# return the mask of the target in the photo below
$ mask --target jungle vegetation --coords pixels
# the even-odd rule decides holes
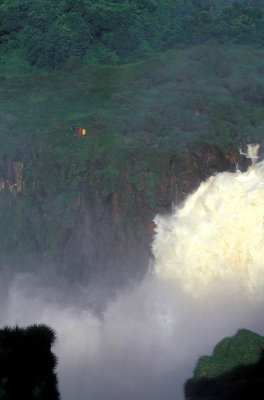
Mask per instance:
[[[264,1],[258,0],[241,1],[234,3],[230,1],[192,0],[185,1],[153,0],[130,1],[84,0],[41,1],[27,0],[0,0],[0,178],[7,180],[7,166],[12,160],[22,163],[23,191],[14,195],[7,187],[0,191],[1,239],[0,243],[1,257],[9,256],[21,259],[32,251],[55,255],[64,235],[71,230],[85,182],[89,182],[89,189],[97,202],[103,202],[116,191],[117,186],[130,184],[136,190],[143,191],[146,203],[150,204],[153,217],[156,204],[154,191],[161,178],[161,156],[169,159],[173,154],[179,158],[179,176],[184,163],[184,147],[202,144],[216,147],[227,153],[237,148],[240,142],[256,141],[263,142],[264,112],[264,28],[263,19]],[[81,139],[71,131],[72,124],[86,128],[87,136]],[[130,182],[125,181],[126,160],[136,160],[130,163]],[[133,210],[124,230],[136,222],[137,214]],[[132,210],[135,202],[133,195],[129,201]]]
[[[32,65],[52,69],[64,65],[71,56],[81,57],[86,63],[113,64],[121,64],[135,61],[135,59],[144,58],[154,52],[163,52],[172,48],[183,48],[203,43],[210,39],[220,44],[248,44],[262,47],[264,42],[263,17],[264,0],[250,0],[233,2],[226,0],[219,1],[213,0],[97,0],[41,0],[37,2],[33,0],[0,0],[0,37],[2,51],[15,50]]]
[[[200,400],[204,399],[227,400],[244,400],[252,398],[257,398],[264,394],[264,381],[263,377],[264,367],[264,359],[263,350],[264,338],[256,333],[245,329],[241,329],[232,337],[228,337],[220,341],[216,346],[211,356],[203,356],[199,358],[194,371],[193,377],[186,382],[185,387],[185,391],[186,399],[195,399]]]

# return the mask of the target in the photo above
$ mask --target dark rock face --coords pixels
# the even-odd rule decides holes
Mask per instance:
[[[159,151],[153,153],[146,164],[138,153],[132,153],[129,159],[125,160],[115,176],[114,185],[110,179],[101,179],[100,172],[110,168],[104,156],[98,159],[93,165],[87,160],[86,178],[81,178],[80,194],[75,205],[73,219],[70,226],[63,228],[63,216],[58,228],[59,234],[54,258],[64,276],[77,279],[89,278],[93,275],[103,274],[111,280],[111,284],[115,282],[119,284],[130,278],[134,279],[141,278],[147,270],[151,256],[151,243],[155,228],[153,220],[154,216],[159,213],[170,213],[173,204],[179,204],[206,179],[213,174],[224,171],[235,171],[238,160],[238,153],[223,154],[218,148],[201,145],[194,148],[185,147],[181,153],[169,156]],[[27,189],[26,184],[23,180],[23,161],[7,160],[0,172],[0,190],[10,192],[17,197],[17,206]],[[40,224],[45,224],[46,214],[45,208],[41,204],[41,199],[45,200],[49,186],[42,190],[43,182],[34,180],[31,187],[32,201],[37,201]],[[32,237],[32,247],[38,259],[41,255],[43,242],[35,243],[36,232],[30,232],[31,226],[26,220],[29,237]],[[13,205],[14,213],[17,207]]]
[[[229,154],[224,154],[217,149],[204,146],[199,146],[194,149],[186,148],[181,155],[181,161],[177,156],[172,156],[168,159],[161,157],[154,162],[159,164],[161,177],[160,182],[155,185],[151,194],[153,201],[146,202],[146,198],[143,194],[144,188],[140,190],[131,184],[130,173],[130,161],[127,161],[125,173],[126,177],[125,185],[117,185],[117,189],[107,197],[105,201],[100,203],[96,202],[88,180],[83,190],[83,195],[80,201],[80,212],[77,219],[75,230],[68,237],[62,249],[62,261],[65,267],[69,272],[77,267],[81,274],[93,271],[107,271],[115,281],[125,280],[129,277],[135,278],[143,275],[147,269],[151,255],[151,244],[155,226],[152,218],[158,213],[169,213],[173,204],[179,203],[185,199],[187,195],[197,188],[199,184],[213,174],[225,171],[235,171],[238,157],[237,153]],[[139,172],[143,177],[146,172],[143,168]],[[129,206],[133,201],[133,207]]]
[[[197,187],[198,187],[201,182],[206,180],[212,175],[217,173],[226,171],[235,172],[238,159],[238,153],[223,154],[218,148],[214,148],[202,145],[192,149],[186,148],[184,156],[186,161],[186,167],[183,172],[183,175],[180,180],[179,184],[180,200],[182,200]]]
[[[23,163],[20,161],[15,161],[8,159],[5,164],[5,168],[1,168],[0,171],[0,190],[8,189],[9,190],[15,194],[22,191],[23,189],[23,176],[22,178]]]

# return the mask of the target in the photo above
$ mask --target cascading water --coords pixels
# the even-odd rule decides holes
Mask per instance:
[[[233,335],[239,328],[250,328],[264,335],[263,307],[264,303],[264,225],[264,162],[257,164],[244,173],[220,173],[201,184],[197,191],[190,195],[182,206],[174,209],[172,215],[155,217],[156,233],[153,243],[154,264],[152,270],[139,285],[126,288],[110,301],[101,317],[96,315],[85,306],[66,296],[58,301],[58,292],[54,293],[30,275],[18,275],[10,287],[7,305],[0,310],[2,324],[14,324],[47,323],[56,330],[58,339],[55,350],[59,360],[58,369],[60,388],[63,400],[81,399],[86,400],[115,400],[119,399],[134,400],[178,400],[183,399],[183,382],[192,375],[192,370],[199,356],[210,352],[215,344],[225,336]],[[79,289],[79,297],[85,298],[91,287]]]
[[[176,279],[186,291],[195,296],[205,295],[207,290],[218,289],[220,294],[230,288],[230,290],[242,289],[249,294],[262,294],[264,285],[264,254],[263,250],[264,242],[264,161],[251,168],[245,173],[231,173],[225,172],[209,178],[206,182],[202,183],[196,192],[189,196],[182,208],[175,208],[173,215],[166,217],[156,216],[155,221],[157,226],[155,239],[153,245],[153,251],[156,261],[156,269],[159,276],[169,279]]]
[[[260,146],[257,142],[256,144],[247,144],[247,149],[246,153],[242,152],[241,148],[240,150],[239,148],[239,153],[247,158],[251,159],[251,160],[253,167],[259,158],[258,153]]]

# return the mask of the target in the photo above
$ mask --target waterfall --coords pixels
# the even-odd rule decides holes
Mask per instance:
[[[250,168],[247,172],[230,173],[226,172],[210,177],[207,181],[202,183],[196,192],[190,195],[182,206],[174,208],[173,214],[165,217],[159,216],[155,217],[156,227],[156,233],[153,245],[153,251],[156,262],[156,270],[159,277],[166,279],[174,279],[178,281],[185,291],[195,296],[205,295],[209,291],[218,290],[220,295],[228,289],[235,291],[243,290],[248,296],[262,295],[264,283],[264,231],[263,227],[264,217],[264,162],[255,164],[255,169]]]
[[[58,340],[54,349],[58,359],[59,386],[63,400],[81,399],[106,400],[124,399],[129,400],[183,400],[183,383],[189,377],[199,356],[210,353],[215,344],[226,336],[232,336],[240,328],[252,329],[263,335],[264,331],[263,313],[264,273],[264,163],[260,162],[246,172],[221,173],[211,177],[168,215],[155,217],[156,232],[153,242],[154,263],[141,283],[134,283],[119,291],[114,298],[109,299],[103,312],[99,315],[90,309],[86,299],[93,294],[101,299],[107,292],[102,285],[92,282],[87,286],[81,284],[76,290],[76,296],[69,295],[66,289],[55,290],[44,285],[40,279],[30,274],[19,274],[12,282],[0,310],[1,324],[26,325],[33,323],[46,323],[56,330]],[[254,162],[256,155],[248,152]]]

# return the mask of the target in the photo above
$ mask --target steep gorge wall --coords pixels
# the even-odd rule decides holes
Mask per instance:
[[[114,282],[121,283],[129,278],[141,277],[147,269],[151,253],[151,244],[154,228],[153,217],[158,213],[165,213],[170,212],[172,204],[179,203],[204,180],[214,173],[226,170],[234,171],[238,158],[237,153],[225,154],[218,149],[202,145],[195,148],[185,147],[181,154],[166,156],[162,153],[156,154],[147,164],[138,154],[134,154],[123,163],[115,178],[115,185],[111,185],[111,175],[108,181],[101,179],[100,171],[107,167],[106,162],[103,158],[92,165],[87,159],[87,170],[85,176],[80,185],[80,194],[75,203],[73,222],[70,228],[61,231],[54,257],[64,275],[76,278],[88,278],[94,274],[105,274]],[[26,185],[23,179],[23,161],[7,160],[0,173],[0,189],[11,193],[19,200],[26,189]],[[33,191],[37,191],[40,185],[33,182]],[[45,229],[43,223],[31,229]],[[36,236],[36,232],[31,232],[32,237]],[[106,191],[106,185],[111,188]],[[98,175],[98,180],[93,178]]]
[[[5,165],[5,166],[0,169],[0,190],[4,190],[6,189],[10,191],[15,194],[22,191],[23,187],[23,180],[22,171],[24,166],[22,161],[18,161],[7,159]]]
[[[204,180],[212,174],[226,170],[234,171],[238,158],[237,153],[225,154],[216,149],[205,146],[200,146],[194,149],[186,148],[180,157],[172,155],[169,159],[161,156],[156,159],[152,168],[160,166],[160,181],[153,185],[153,191],[148,199],[145,192],[147,185],[139,188],[131,182],[131,161],[127,161],[125,167],[125,183],[119,181],[114,192],[109,195],[103,202],[97,202],[89,184],[89,179],[84,183],[83,194],[80,200],[80,209],[74,230],[65,241],[62,251],[62,259],[66,269],[71,270],[77,265],[80,271],[89,271],[97,270],[107,271],[114,280],[122,280],[128,277],[140,277],[146,271],[151,255],[151,244],[155,226],[152,218],[158,213],[169,213],[173,204],[178,204]],[[148,172],[143,166],[139,165],[138,179],[148,179]]]

